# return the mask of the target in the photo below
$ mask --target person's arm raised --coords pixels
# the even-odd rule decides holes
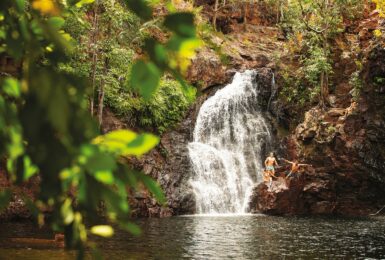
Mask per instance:
[[[279,158],[282,160],[286,162],[287,163],[293,164],[291,163],[294,163],[284,158]]]
[[[298,166],[313,166],[310,164],[298,164]]]

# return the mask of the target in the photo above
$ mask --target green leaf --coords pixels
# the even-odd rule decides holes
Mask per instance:
[[[166,27],[177,34],[182,37],[188,38],[192,38],[195,37],[194,15],[191,13],[183,12],[179,12],[181,13],[174,13],[166,16],[164,23],[165,27]]]
[[[90,233],[103,237],[109,237],[113,236],[114,232],[114,230],[111,226],[107,225],[96,225],[98,226],[93,226],[90,231],[92,232]]]
[[[13,78],[7,78],[4,80],[3,87],[2,86],[4,93],[12,97],[14,97],[16,98],[20,96],[21,90],[20,86],[19,81]]]
[[[110,171],[98,171],[93,174],[95,178],[96,179],[101,182],[105,184],[110,185],[114,183],[114,177],[112,172]]]
[[[114,191],[110,189],[104,189],[100,192],[103,192],[103,196],[106,203],[108,212],[111,212],[116,213],[122,217],[126,216],[127,215],[129,211],[129,207],[128,202],[126,196],[121,196]]]
[[[56,129],[61,131],[62,132],[66,132],[69,123],[68,120],[70,116],[69,113],[70,109],[66,94],[62,87],[56,86],[57,87],[50,89],[52,90],[48,105],[48,116],[51,122],[56,128]]]
[[[130,222],[126,222],[124,223],[120,223],[120,227],[124,230],[130,232],[132,234],[137,236],[141,234],[141,230],[140,227]]]
[[[149,134],[145,134],[139,135],[129,130],[117,130],[98,137],[94,139],[93,143],[99,145],[103,148],[112,153],[119,155],[134,155],[139,156],[149,151],[158,144],[159,140],[156,136]]]
[[[144,20],[148,20],[151,19],[152,15],[152,9],[147,5],[146,1],[142,0],[125,0],[126,3],[129,8],[136,14],[141,18]]]
[[[161,73],[157,67],[154,63],[150,62],[145,63],[144,61],[140,60],[135,63],[132,68],[131,75],[131,84],[142,96],[145,100],[149,100],[158,87],[160,81]]]
[[[19,128],[20,127],[13,126],[15,127],[11,127],[8,129],[9,133],[10,143],[9,143],[7,148],[8,148],[9,157],[12,159],[15,159],[24,153],[24,150],[22,136],[20,132],[21,132]]]
[[[116,169],[116,163],[114,158],[112,155],[98,152],[97,153],[88,158],[85,166],[87,170],[93,173],[99,172],[103,172],[112,171]]]
[[[81,7],[86,4],[90,4],[94,2],[96,0],[81,0],[76,3],[76,7],[80,8]]]
[[[17,0],[15,1],[17,6],[17,7],[20,12],[23,12],[25,9],[25,0]]]
[[[164,194],[159,184],[154,180],[150,177],[142,173],[135,173],[137,174],[137,178],[141,180],[145,186],[155,197],[160,204],[164,204],[166,201],[165,195]]]
[[[136,189],[137,185],[137,181],[138,182],[136,177],[132,170],[126,165],[124,164],[119,164],[118,167],[119,167],[115,174],[116,178],[117,178],[127,185],[128,184],[131,188]]]
[[[67,198],[62,205],[60,209],[60,211],[63,221],[65,225],[68,225],[74,221],[74,213],[72,207],[72,203],[70,199],[68,198]]]
[[[125,148],[122,153],[124,155],[131,155],[140,156],[148,152],[156,146],[159,142],[159,138],[151,134],[141,134],[134,140],[128,144]]]
[[[167,68],[167,52],[163,45],[162,45],[158,43],[153,39],[150,38],[145,40],[145,44],[144,48],[150,57],[153,62],[159,67],[163,69]]]
[[[119,151],[119,153],[121,149],[125,147],[125,145],[133,141],[137,136],[138,135],[134,132],[129,130],[116,130],[108,133],[104,135],[98,137],[94,139],[93,143],[96,144],[100,144],[108,148],[109,151]]]
[[[2,212],[7,206],[11,199],[12,193],[11,195],[11,191],[7,189],[7,190],[0,191],[0,212]]]
[[[52,17],[48,19],[48,23],[54,28],[58,30],[62,28],[62,26],[65,24],[65,20],[63,18],[59,17]]]
[[[126,149],[128,144],[134,141],[138,136],[136,133],[129,130],[117,130],[108,133],[104,135],[98,137],[94,139],[93,143],[101,145],[104,148],[109,152],[120,155],[123,155],[125,150]]]
[[[38,168],[34,165],[32,163],[30,157],[26,156],[25,155],[23,159],[24,165],[24,171],[23,180],[26,181],[33,176],[38,173]]]
[[[115,160],[111,155],[107,154],[99,154],[95,156],[94,156],[87,161],[86,168],[89,172],[94,173],[98,173],[96,172],[103,173],[115,170],[116,166],[116,164]]]

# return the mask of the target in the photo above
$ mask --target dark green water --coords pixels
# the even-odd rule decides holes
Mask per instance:
[[[254,216],[182,217],[141,220],[137,223],[142,227],[143,233],[141,237],[134,237],[119,231],[113,239],[100,241],[107,260],[114,259],[385,259],[385,218],[355,219],[299,218],[287,218],[252,215]],[[9,223],[0,225],[0,259],[73,259],[75,254],[64,250],[32,245],[20,245],[7,242],[12,237],[52,238],[52,234],[48,231],[35,229],[30,223]]]

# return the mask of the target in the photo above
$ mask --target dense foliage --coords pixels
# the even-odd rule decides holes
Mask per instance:
[[[332,56],[332,49],[333,41],[340,33],[344,32],[345,28],[344,19],[354,20],[362,14],[364,2],[359,0],[321,0],[319,1],[299,0],[287,2],[281,25],[283,30],[289,39],[288,44],[288,48],[294,58],[298,59],[301,65],[301,69],[297,73],[297,75],[288,75],[286,79],[296,78],[294,85],[286,80],[288,88],[281,93],[290,98],[293,91],[300,94],[302,103],[317,100],[321,107],[327,106],[331,74],[333,73],[332,65],[333,61]],[[311,86],[310,90],[303,86]]]
[[[91,113],[96,115],[101,126],[103,122],[103,114],[105,105],[109,108],[125,122],[131,126],[161,133],[180,120],[194,98],[195,91],[182,92],[179,83],[165,78],[161,80],[160,89],[154,92],[153,99],[148,101],[136,95],[133,90],[129,78],[129,72],[135,59],[136,54],[145,43],[145,38],[150,36],[154,30],[159,34],[166,34],[158,19],[142,24],[136,15],[125,8],[122,2],[111,0],[107,0],[79,8],[72,8],[64,26],[65,31],[71,35],[76,43],[76,49],[73,53],[70,62],[62,65],[62,69],[71,73],[89,78],[92,85],[93,92],[90,98]]]
[[[141,97],[134,95],[118,85],[110,87],[106,90],[106,102],[110,108],[128,124],[133,127],[141,127],[150,131],[156,131],[160,134],[169,129],[183,117],[186,111],[194,100],[195,98],[195,92],[185,93],[181,90],[180,83],[175,80],[164,78],[160,81],[159,88],[155,91],[153,98],[146,100]]]
[[[25,0],[6,0],[0,2],[0,21],[1,59],[10,59],[16,64],[20,64],[20,73],[16,75],[7,75],[1,78],[0,99],[0,155],[7,163],[7,170],[15,184],[20,184],[39,172],[41,178],[40,190],[36,201],[29,201],[26,197],[26,202],[41,224],[44,222],[43,210],[52,209],[53,214],[50,222],[54,230],[65,233],[67,247],[73,247],[80,249],[81,257],[86,244],[89,232],[103,236],[113,235],[113,230],[109,225],[104,225],[105,221],[115,222],[122,228],[136,233],[140,230],[129,221],[129,206],[127,202],[128,193],[137,188],[139,182],[143,183],[156,197],[160,203],[164,203],[164,197],[157,183],[147,176],[132,170],[125,162],[124,158],[128,156],[139,156],[147,152],[158,143],[158,138],[150,134],[137,134],[128,130],[116,131],[101,135],[92,114],[92,104],[96,83],[99,87],[121,74],[127,75],[127,71],[121,67],[112,65],[118,56],[128,60],[132,55],[123,43],[115,45],[109,42],[112,31],[95,30],[94,23],[91,31],[103,40],[85,50],[74,46],[70,33],[76,34],[63,26],[67,17],[70,24],[73,15],[81,14],[82,10],[90,10],[83,6],[94,2],[89,0],[70,1],[34,0],[30,3]],[[157,90],[162,76],[166,73],[178,79],[186,96],[190,96],[194,91],[184,83],[181,76],[194,49],[199,43],[195,36],[194,21],[193,15],[188,13],[169,13],[164,19],[163,26],[171,32],[167,43],[163,45],[150,38],[143,40],[146,53],[141,60],[136,60],[132,68],[131,77],[127,79],[134,90],[142,95],[143,99],[149,102]],[[146,1],[126,0],[125,4],[144,21],[152,20],[152,11]],[[137,18],[122,16],[123,21],[116,17],[106,17],[107,23],[116,29],[120,25],[131,26],[130,22],[138,24]],[[11,197],[10,190],[0,191],[0,209],[4,208]],[[110,71],[106,74],[100,73],[103,78],[93,80],[92,66]],[[83,33],[87,32],[87,20],[81,15],[76,18],[85,25]],[[94,53],[101,51],[97,63],[93,62]],[[74,57],[82,62],[83,66],[73,65]],[[98,10],[100,2],[96,0],[91,9]],[[123,13],[126,7],[120,1],[116,1]],[[111,8],[117,5],[109,6],[107,0],[102,8]],[[118,67],[122,71],[113,71]]]

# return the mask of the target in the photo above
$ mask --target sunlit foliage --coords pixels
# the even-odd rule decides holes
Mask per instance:
[[[170,91],[165,92],[163,87],[161,91],[156,90],[153,94],[149,92],[141,92],[144,97],[140,97],[132,90],[136,83],[129,79],[129,72],[135,60],[136,52],[143,47],[148,38],[153,34],[168,35],[159,18],[143,23],[131,11],[127,10],[122,2],[113,0],[105,0],[91,5],[87,5],[82,8],[72,8],[63,27],[76,41],[76,48],[72,55],[69,63],[62,64],[61,68],[65,71],[89,78],[93,89],[90,99],[91,113],[97,116],[100,126],[103,122],[104,106],[109,108],[130,126],[145,128],[149,130],[161,133],[180,120],[190,103],[186,104],[185,100],[194,89],[190,87],[185,87],[186,91],[181,91],[180,83],[174,82],[168,85]],[[176,68],[180,68],[180,72],[184,73],[189,65],[196,43],[200,42],[192,38],[181,45],[177,56],[173,51],[168,58],[170,65]],[[169,95],[174,97],[175,93],[179,97],[169,102],[160,102],[155,106],[148,107],[148,103],[156,103],[152,100],[167,100]],[[164,83],[166,80],[160,80],[150,74],[146,74],[144,79]],[[133,73],[138,75],[137,79],[141,81],[142,68],[138,66]],[[162,110],[162,114],[154,120],[148,116],[158,114],[156,110]],[[157,67],[151,66],[156,74]]]
[[[373,0],[373,1],[376,5],[376,9],[380,12],[380,16],[383,17],[385,17],[385,1],[383,0]]]
[[[89,111],[88,97],[93,94],[86,76],[87,72],[75,73],[62,68],[62,64],[68,64],[75,50],[71,36],[63,28],[65,20],[72,8],[79,8],[94,1],[64,1],[34,0],[31,5],[26,0],[2,0],[0,4],[0,34],[1,58],[11,58],[15,65],[20,67],[20,72],[15,75],[7,75],[1,78],[0,99],[0,155],[7,160],[7,169],[13,183],[20,184],[38,173],[41,177],[40,190],[36,201],[26,201],[39,223],[44,223],[43,211],[49,208],[53,212],[50,224],[55,231],[65,233],[67,247],[80,249],[79,257],[83,255],[89,232],[107,237],[113,234],[113,229],[105,225],[105,221],[117,223],[121,228],[137,234],[140,230],[128,220],[130,209],[127,201],[128,192],[135,189],[140,182],[153,193],[160,203],[164,203],[165,199],[157,183],[149,177],[132,170],[125,162],[124,158],[130,156],[139,156],[149,151],[159,142],[158,138],[150,134],[137,134],[128,130],[122,130],[100,135],[99,128]],[[199,41],[195,37],[193,16],[188,13],[172,13],[165,17],[164,26],[171,31],[170,38],[164,46],[151,38],[145,41],[146,55],[134,65],[131,74],[131,84],[146,100],[150,100],[165,72],[176,77],[181,82],[183,92],[190,93],[191,89],[182,79],[184,66],[178,58],[191,55],[190,49],[186,51],[184,45],[196,46]],[[127,6],[145,22],[152,18],[152,11],[145,1],[133,0],[125,0]],[[10,198],[10,190],[0,191],[0,209],[4,207]]]
[[[363,8],[363,1],[357,0],[297,0],[288,2],[285,8],[284,18],[281,25],[289,40],[287,45],[293,56],[298,56],[304,71],[303,80],[307,81],[314,90],[309,92],[314,97],[318,96],[318,100],[321,107],[327,106],[327,100],[329,91],[330,79],[332,72],[332,40],[345,30],[344,19],[355,19],[361,15]],[[314,95],[315,90],[320,94]]]

